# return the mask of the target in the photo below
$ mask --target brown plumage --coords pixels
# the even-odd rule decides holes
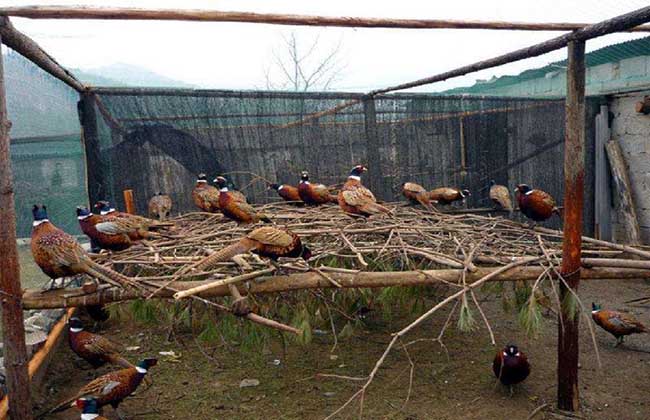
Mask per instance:
[[[366,166],[356,165],[351,171],[347,181],[339,192],[338,197],[338,201],[339,205],[344,212],[351,214],[361,215],[365,217],[382,213],[391,213],[390,209],[377,203],[376,199],[371,191],[363,186],[361,182],[361,174],[367,170]]]
[[[429,209],[433,208],[430,200],[427,193],[426,189],[419,184],[410,182],[405,182],[402,187],[402,192],[404,196],[408,199],[410,203],[415,204],[420,204]]]
[[[281,257],[301,257],[306,260],[311,257],[311,252],[307,246],[303,245],[299,237],[291,231],[270,226],[265,226],[253,230],[244,237],[234,244],[220,250],[214,253],[195,264],[190,268],[200,271],[207,271],[217,263],[227,261],[240,254],[251,252],[276,260]]]
[[[102,249],[106,249],[112,251],[121,251],[130,247],[134,243],[126,233],[118,234],[108,234],[98,231],[96,227],[99,224],[105,221],[105,216],[98,215],[90,212],[90,210],[83,206],[78,206],[76,210],[77,216],[81,229],[91,240],[93,247],[98,247]]]
[[[500,381],[503,384],[510,387],[525,380],[530,375],[530,365],[524,353],[518,350],[517,346],[510,344],[498,351],[493,361],[493,371],[495,375]]]
[[[241,193],[235,194],[236,192],[228,190],[226,178],[218,177],[214,180],[218,184],[220,193],[219,200],[219,206],[222,213],[227,217],[241,224],[256,223],[261,220],[267,223],[271,223],[271,221],[265,214],[258,212],[249,204],[245,200],[242,200],[243,195]]]
[[[171,211],[172,207],[172,201],[170,196],[163,194],[159,192],[149,200],[148,205],[148,212],[149,216],[156,219],[160,221],[164,221],[169,215]]]
[[[144,378],[150,367],[156,365],[157,359],[145,359],[135,366],[111,372],[101,376],[90,382],[79,390],[74,396],[65,400],[60,403],[50,411],[51,413],[63,411],[73,406],[78,399],[91,396],[96,399],[98,409],[109,404],[116,410],[121,402],[135,391]]]
[[[88,254],[74,238],[52,224],[47,217],[46,207],[34,205],[33,210],[34,224],[31,236],[31,249],[34,260],[44,273],[53,279],[81,274],[86,274],[105,282],[117,286],[124,286],[130,284],[134,284],[133,280],[121,274],[100,265],[91,260]]]
[[[455,201],[460,201],[465,199],[471,193],[467,190],[460,190],[455,188],[445,187],[441,187],[430,191],[426,194],[428,199],[431,201],[446,205],[450,204]]]
[[[592,303],[592,317],[596,324],[611,334],[616,337],[617,341],[616,346],[617,346],[623,343],[624,336],[633,334],[648,333],[650,332],[647,327],[640,322],[630,314],[620,312],[611,310],[602,310],[600,305]]]
[[[302,201],[309,205],[319,205],[337,201],[337,197],[331,194],[328,188],[322,184],[314,184],[309,182],[309,175],[307,171],[303,171],[301,174],[301,180],[298,187],[299,196]]]
[[[116,211],[107,201],[100,201],[94,205],[100,210],[100,214],[103,218],[101,222],[94,226],[97,231],[106,235],[120,235],[127,234],[132,241],[139,241],[145,239],[164,237],[169,236],[160,232],[152,232],[155,230],[165,229],[173,226],[172,222],[163,222],[128,213]]]
[[[544,221],[548,219],[554,214],[561,215],[552,196],[546,192],[538,189],[533,189],[529,186],[525,184],[520,184],[515,188],[517,201],[521,212],[527,217],[536,222]]]
[[[268,188],[276,191],[278,195],[286,201],[293,202],[296,204],[304,204],[301,199],[299,191],[297,187],[291,185],[285,184],[269,184]]]
[[[192,198],[195,205],[204,212],[215,213],[219,212],[219,192],[217,188],[208,184],[207,177],[205,174],[199,174],[194,188],[192,192]]]
[[[506,186],[496,184],[495,181],[491,181],[491,184],[489,192],[489,198],[501,209],[511,212],[513,211],[513,207],[510,195],[510,192]]]
[[[123,351],[123,347],[111,341],[100,335],[89,332],[84,330],[83,324],[79,318],[74,317],[69,320],[68,340],[71,350],[96,368],[102,366],[107,363],[121,366],[126,368],[134,366],[119,353]]]

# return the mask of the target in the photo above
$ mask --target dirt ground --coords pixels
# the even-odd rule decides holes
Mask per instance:
[[[336,410],[355,392],[360,383],[337,379],[314,378],[319,373],[358,376],[367,375],[383,352],[393,332],[414,318],[416,314],[388,324],[380,319],[370,320],[368,329],[358,329],[353,337],[340,341],[332,353],[332,335],[316,335],[312,344],[306,347],[292,344],[284,355],[280,344],[254,354],[239,351],[237,346],[202,347],[187,333],[167,342],[168,327],[136,327],[110,321],[102,333],[127,346],[139,346],[140,350],[126,354],[132,361],[157,354],[161,362],[151,370],[153,385],[125,401],[121,408],[128,418],[148,419],[322,419]],[[547,403],[552,406],[555,400],[556,338],[557,326],[554,317],[545,318],[538,339],[528,339],[521,330],[514,313],[504,313],[499,298],[491,297],[484,306],[500,347],[514,341],[528,356],[533,369],[530,377],[515,389],[514,396],[501,386],[497,386],[490,367],[495,352],[484,325],[470,333],[460,333],[454,326],[447,330],[444,339],[450,357],[437,342],[421,341],[407,347],[415,365],[410,401],[404,406],[409,387],[409,360],[399,348],[391,353],[366,395],[363,414],[365,419],[526,419],[535,408]],[[624,347],[614,348],[615,338],[597,328],[596,332],[603,368],[598,368],[594,349],[583,318],[581,322],[581,354],[580,389],[584,419],[650,419],[650,335],[629,336]],[[54,359],[45,382],[36,398],[37,412],[70,394],[97,375],[111,369],[85,370],[65,344]],[[606,308],[629,311],[650,325],[650,306],[634,307],[622,303],[650,291],[649,284],[641,281],[583,281],[580,293],[585,305],[597,300]],[[407,341],[436,337],[448,314],[444,310],[407,337]],[[359,404],[355,402],[337,418],[358,418]],[[77,412],[70,410],[63,414],[45,418],[54,419],[78,418]],[[258,379],[259,386],[240,388],[242,379]],[[157,353],[170,350],[181,356],[175,361]],[[563,418],[541,411],[535,418]],[[110,406],[103,411],[108,418],[116,418]]]

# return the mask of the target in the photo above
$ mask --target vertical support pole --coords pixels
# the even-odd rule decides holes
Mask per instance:
[[[594,197],[595,201],[594,205],[595,209],[595,228],[596,238],[602,240],[611,241],[612,237],[611,210],[611,199],[610,174],[607,161],[606,150],[606,144],[610,140],[609,117],[608,105],[600,105],[600,112],[595,118],[595,192]]]
[[[128,189],[123,191],[123,196],[125,204],[125,209],[127,213],[132,214],[136,214],[136,210],[135,205],[133,191],[132,189]]]
[[[581,41],[571,41],[568,46],[567,90],[566,105],[566,131],[564,157],[564,172],[565,182],[564,197],[563,250],[561,272],[569,287],[576,292],[579,285],[580,275],[581,246],[584,191],[585,104],[585,43]],[[565,285],[560,283],[562,306],[560,313],[561,322],[558,322],[558,385],[557,389],[558,408],[569,411],[579,410],[578,365],[579,354],[578,337],[579,315],[573,311],[568,303],[570,299],[575,299]]]
[[[107,199],[107,191],[104,185],[104,179],[102,159],[100,150],[95,105],[95,97],[93,93],[85,92],[80,95],[80,100],[78,104],[78,110],[82,132],[82,139],[84,148],[86,163],[86,176],[88,188],[88,194],[89,202],[91,206],[98,201]]]
[[[375,102],[374,97],[368,97],[363,100],[364,116],[364,124],[367,148],[367,164],[369,168],[368,179],[369,188],[375,193],[379,199],[384,200],[389,199],[390,191],[387,192],[384,187],[384,178],[381,166],[380,143],[377,128]]]
[[[22,293],[16,236],[16,221],[13,180],[10,157],[10,140],[9,136],[10,124],[8,120],[2,58],[0,53],[0,239],[0,295],[4,349],[4,359],[8,391],[9,415],[11,419],[32,419],[31,406],[30,384],[28,374],[28,365],[22,304]]]

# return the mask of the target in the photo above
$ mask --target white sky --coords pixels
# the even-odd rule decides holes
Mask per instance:
[[[333,89],[353,91],[363,91],[418,79],[530,45],[557,36],[560,32],[534,32],[512,31],[363,29],[294,27],[255,24],[176,22],[35,20],[13,18],[14,25],[33,38],[62,64],[69,67],[90,68],[116,63],[126,63],[145,67],[162,75],[204,87],[231,89],[261,88],[265,86],[264,69],[272,62],[272,50],[280,48],[283,34],[295,31],[299,39],[312,40],[318,35],[325,47],[341,42],[342,48],[340,58],[345,67]],[[596,22],[646,6],[648,2],[641,0],[547,0],[542,1],[510,0],[293,0],[220,0],[150,1],[86,0],[83,5],[155,8],[197,8],[223,10],[344,16],[481,20],[511,20],[531,22]],[[427,87],[420,90],[438,90],[473,83],[475,79],[486,79],[493,75],[512,74],[564,58],[566,52],[558,51],[538,58],[526,60]],[[610,44],[640,37],[645,34],[615,34],[587,42],[588,52]],[[30,4],[81,4],[75,0],[35,1],[0,0],[1,6],[14,6]]]

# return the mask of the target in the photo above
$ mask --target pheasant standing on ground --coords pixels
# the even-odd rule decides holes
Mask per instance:
[[[554,214],[561,215],[552,196],[546,192],[538,189],[533,189],[529,186],[525,184],[520,184],[515,189],[517,201],[521,212],[528,218],[536,222],[544,221],[548,219]]]
[[[298,188],[294,186],[286,184],[278,184],[272,183],[274,184],[269,184],[268,189],[272,189],[277,191],[278,195],[286,201],[293,202],[296,204],[302,204],[302,201],[299,192]]]
[[[525,380],[530,375],[530,365],[525,355],[519,351],[516,345],[509,344],[496,354],[496,355],[493,361],[493,372],[503,385],[509,386],[511,395],[512,395],[512,386]]]
[[[352,169],[348,178],[338,195],[338,201],[339,205],[343,211],[349,214],[361,215],[365,217],[382,213],[391,213],[390,209],[377,203],[375,197],[371,191],[363,186],[361,182],[361,174],[367,171],[366,166],[358,165]]]
[[[306,170],[301,173],[301,179],[298,188],[300,199],[309,205],[319,205],[331,202],[337,202],[337,197],[331,194],[327,187],[322,184],[312,184],[309,180],[309,174]]]
[[[513,209],[512,200],[511,202],[510,192],[507,187],[503,185],[498,185],[493,179],[490,183],[489,198],[501,209],[512,213]]]
[[[123,348],[119,345],[114,343],[100,335],[85,331],[82,321],[78,317],[74,317],[69,320],[69,330],[68,339],[70,347],[75,353],[96,368],[100,367],[107,363],[124,367],[125,368],[134,366],[119,354]]]
[[[624,336],[639,333],[650,333],[650,330],[644,325],[632,316],[633,315],[611,310],[603,310],[599,304],[592,303],[592,318],[600,327],[614,336],[617,340],[616,346],[623,344]]]
[[[467,197],[471,195],[469,190],[465,189],[461,190],[455,188],[445,187],[441,187],[430,191],[426,194],[429,200],[437,202],[443,205],[448,205],[455,201],[462,201]]]
[[[255,223],[261,220],[267,223],[271,223],[271,220],[265,215],[256,211],[252,206],[245,201],[242,201],[240,197],[229,190],[227,186],[227,180],[222,177],[217,177],[215,181],[219,187],[220,194],[219,197],[219,206],[222,213],[227,217],[241,224]]]
[[[98,409],[109,404],[117,411],[121,402],[135,391],[144,378],[147,373],[149,368],[156,365],[157,359],[143,359],[135,366],[111,372],[101,376],[90,382],[82,388],[72,397],[62,402],[50,411],[52,413],[66,410],[74,405],[74,402],[83,397],[95,397]]]
[[[34,205],[32,211],[34,219],[31,237],[31,249],[34,260],[44,273],[54,280],[58,278],[72,276],[79,274],[85,274],[115,286],[123,287],[129,284],[134,284],[132,279],[100,265],[91,260],[88,254],[74,238],[51,223],[48,218],[46,207]]]
[[[219,212],[219,192],[217,188],[208,184],[207,177],[204,173],[198,175],[195,187],[192,192],[193,203],[204,212],[215,213]]]
[[[405,182],[402,187],[402,192],[404,196],[408,199],[411,204],[420,204],[428,209],[432,209],[433,207],[427,193],[426,189],[419,184],[410,182]]]
[[[106,201],[100,201],[95,204],[95,208],[100,209],[100,215],[104,218],[101,222],[95,225],[95,229],[99,232],[108,235],[120,235],[127,234],[132,241],[139,241],[144,239],[157,238],[167,236],[158,232],[153,232],[151,230],[168,228],[174,225],[170,222],[162,222],[136,215],[117,211]]]
[[[99,415],[99,408],[97,403],[97,399],[93,397],[85,397],[77,400],[75,404],[76,404],[77,408],[81,410],[82,414],[81,415],[80,420],[108,420],[106,417]]]
[[[149,200],[148,205],[148,212],[149,216],[156,219],[160,221],[164,221],[169,215],[171,211],[172,207],[172,201],[170,196],[159,192]]]
[[[126,233],[118,234],[109,234],[98,231],[96,226],[104,221],[104,216],[91,213],[89,209],[83,206],[78,206],[76,210],[77,216],[81,230],[85,234],[90,238],[93,246],[97,246],[101,249],[106,249],[112,251],[121,251],[130,247],[133,243],[131,239]]]

